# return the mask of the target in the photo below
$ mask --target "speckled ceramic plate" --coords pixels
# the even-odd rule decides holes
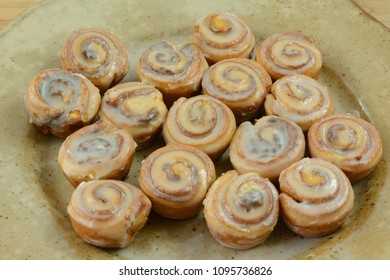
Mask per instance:
[[[390,108],[390,31],[366,16],[351,2],[335,0],[311,1],[271,1],[263,0],[241,1],[180,1],[166,0],[158,1],[128,0],[104,1],[53,0],[47,1],[25,13],[0,35],[1,54],[0,59],[0,114],[1,118],[0,165],[0,258],[5,259],[251,259],[390,259],[390,203],[389,152],[390,125],[387,114]],[[73,30],[89,27],[103,28],[115,34],[124,41],[131,59],[130,71],[124,81],[135,80],[135,64],[141,52],[153,42],[164,39],[171,40],[182,40],[189,35],[196,20],[205,14],[221,10],[233,12],[246,21],[253,31],[257,41],[275,32],[284,31],[301,31],[314,38],[323,54],[324,65],[319,79],[328,86],[335,101],[337,112],[352,112],[370,120],[379,130],[384,141],[384,151],[383,158],[373,173],[363,181],[355,185],[356,201],[354,211],[340,230],[329,236],[317,239],[301,238],[289,231],[283,222],[279,222],[271,237],[263,244],[253,249],[240,251],[228,249],[221,246],[211,237],[201,214],[195,218],[183,221],[168,220],[152,213],[149,221],[136,237],[134,243],[127,248],[119,250],[105,250],[86,244],[77,237],[71,226],[66,209],[73,188],[60,171],[56,160],[57,152],[62,140],[51,136],[42,135],[29,121],[23,102],[23,95],[30,81],[38,71],[52,67],[60,67],[60,56],[62,47],[67,37]],[[153,148],[138,154],[127,180],[135,185],[139,165],[144,156],[151,152]],[[226,158],[217,163],[219,173],[230,167]]]

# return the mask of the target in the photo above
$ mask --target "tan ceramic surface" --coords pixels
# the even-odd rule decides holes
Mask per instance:
[[[388,115],[390,107],[390,31],[369,18],[351,2],[343,0],[305,1],[275,1],[271,0],[233,1],[178,1],[166,0],[156,1],[132,0],[103,1],[54,0],[45,2],[25,13],[0,35],[1,54],[0,59],[0,136],[0,259],[114,259],[118,258],[139,259],[308,259],[390,259],[390,180],[388,163],[390,159],[390,123]],[[371,176],[355,186],[356,202],[353,213],[342,228],[330,236],[318,239],[302,239],[290,232],[282,222],[278,224],[271,237],[262,245],[250,250],[238,251],[222,247],[213,240],[207,229],[202,215],[186,221],[173,221],[152,214],[148,223],[139,233],[130,247],[120,250],[103,250],[89,245],[77,238],[71,226],[66,210],[67,203],[73,190],[61,172],[56,161],[57,152],[62,140],[41,134],[30,124],[22,101],[24,93],[30,81],[37,72],[47,68],[60,66],[61,49],[68,35],[75,29],[91,27],[103,28],[114,33],[124,41],[131,59],[130,73],[124,81],[135,80],[135,63],[144,48],[161,39],[181,40],[189,35],[196,20],[205,14],[221,10],[233,12],[246,21],[254,33],[257,41],[275,32],[284,31],[302,31],[316,40],[324,56],[324,66],[319,79],[328,86],[336,104],[336,112],[352,112],[368,119],[378,128],[384,141],[384,157]],[[144,156],[153,150],[138,153],[127,181],[135,184],[139,165]],[[229,162],[225,159],[217,163],[219,173],[230,168]]]

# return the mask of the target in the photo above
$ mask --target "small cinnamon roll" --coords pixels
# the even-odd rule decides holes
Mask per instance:
[[[137,143],[137,151],[149,147],[160,134],[162,126],[168,111],[164,103],[161,92],[152,86],[137,82],[128,82],[119,84],[108,90],[103,97],[99,115],[101,119],[113,125],[128,129]]]
[[[294,74],[283,77],[277,80],[271,87],[271,94],[267,95],[264,103],[266,115],[275,115],[286,118],[294,122],[300,126],[305,133],[314,122],[333,113],[333,103],[326,87],[316,80],[308,76],[299,74]]]
[[[99,121],[75,132],[68,137],[62,144],[59,150],[58,157],[58,162],[63,172],[72,185],[76,187],[82,182],[99,179],[122,179],[126,177],[132,164],[136,146],[131,134],[128,130],[109,125],[103,121]]]
[[[362,119],[349,114],[337,114],[321,119],[313,124],[308,133],[308,145],[310,153],[312,157],[321,158],[333,163],[345,172],[351,182],[354,183],[366,177],[375,167],[382,155],[382,141],[379,133],[373,125]]]
[[[313,39],[299,32],[285,32],[274,34],[266,38],[256,49],[255,56],[256,61],[263,65],[274,81],[289,74],[303,74],[315,78],[319,75],[322,64],[322,56],[320,51],[316,45]]]
[[[65,43],[62,52],[62,67],[66,70],[76,73],[82,74],[90,80],[94,85],[100,89],[103,94],[107,89],[121,81],[128,72],[129,62],[127,51],[121,40],[114,35],[106,31],[92,28],[77,30],[71,34]]]
[[[234,168],[242,174],[250,172],[254,172],[263,177],[269,178],[272,182],[276,182],[281,172],[293,163],[298,161],[303,158],[305,150],[305,140],[304,135],[300,127],[291,121],[287,119],[275,116],[266,116],[261,118],[253,125],[249,122],[243,122],[238,128],[231,142],[229,152],[230,160]]]
[[[98,112],[101,102],[99,91],[90,81],[80,74],[76,74],[60,69],[53,68],[39,72],[33,79],[30,84],[24,97],[25,107],[30,117],[30,122],[36,125],[40,131],[46,134],[50,133],[61,138],[65,138],[76,130],[93,122],[94,119]]]
[[[224,153],[228,146],[233,136],[236,129],[236,122],[232,111],[222,102],[209,96],[203,95],[199,95],[188,99],[182,98],[175,102],[169,111],[167,118],[163,126],[163,136],[167,144],[180,144],[192,146],[199,149],[209,155],[212,159],[216,159]]]
[[[261,65],[252,60],[244,58],[234,58],[221,61],[211,66],[204,74],[202,81],[203,94],[209,95],[223,102],[231,109],[235,116],[237,123],[252,119],[259,115],[266,95],[271,86],[272,81],[269,75]]]
[[[138,188],[126,182],[113,180],[92,180],[94,181],[83,182],[74,190],[67,208],[68,213],[73,227],[77,235],[86,242],[99,247],[108,248],[123,248],[128,246],[133,240],[136,234],[145,224],[151,209],[151,202]]]
[[[158,149],[149,155],[142,163],[139,173],[138,181],[141,189],[149,198],[152,202],[154,211],[163,216],[174,219],[185,219],[190,218],[198,214],[202,206],[202,202],[206,195],[208,189],[215,179],[216,175],[214,165],[210,158],[203,152],[193,147],[181,145],[168,145]]]
[[[199,47],[204,54],[209,63],[212,64],[225,59],[234,58],[249,58],[254,47],[255,41],[254,35],[247,24],[235,15],[230,13],[213,13],[199,19],[195,24],[191,37],[192,42]]]
[[[277,222],[279,210],[278,193],[274,185],[267,179],[262,177],[255,173],[248,173],[240,175],[237,171],[232,170],[225,173],[218,178],[210,188],[204,201],[204,216],[208,227],[213,237],[223,246],[235,249],[248,249],[256,246],[264,242],[271,234]]]
[[[346,176],[338,167],[331,163],[321,159],[306,158],[292,165],[281,173],[279,180],[281,193],[279,197],[282,215],[288,227],[297,234],[306,237],[319,237],[330,234],[340,227],[351,212],[353,208],[354,200],[354,193],[350,182]]]
[[[138,76],[141,81],[154,86],[162,92],[164,100],[168,108],[180,97],[190,97],[194,95],[200,90],[201,80],[204,73],[208,67],[207,61],[199,49],[194,44],[187,42],[180,44],[165,41],[161,41],[152,45],[142,53],[141,57],[137,64],[136,68]]]

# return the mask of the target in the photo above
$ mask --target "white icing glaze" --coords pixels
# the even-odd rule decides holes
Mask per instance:
[[[140,187],[152,201],[156,211],[162,215],[172,218],[187,218],[196,214],[200,209],[201,204],[211,183],[215,181],[215,171],[213,163],[207,155],[200,151],[188,146],[176,145],[169,145],[155,151],[143,161],[139,174],[139,179]]]
[[[173,42],[161,41],[152,45],[142,53],[141,57],[137,65],[137,73],[141,81],[147,83],[156,87],[165,95],[177,94],[183,96],[188,96],[196,91],[200,88],[200,82],[205,70],[209,67],[203,55],[195,45],[189,42],[178,44]]]
[[[81,29],[71,34],[65,44],[62,55],[62,62],[63,68],[73,72],[84,74],[89,79],[99,88],[103,91],[119,82],[127,73],[129,64],[127,50],[121,41],[114,35],[106,31],[95,29]]]
[[[172,107],[169,112],[163,128],[163,132],[164,138],[167,143],[189,145],[198,148],[209,155],[220,152],[227,148],[236,128],[234,115],[228,107],[220,101],[208,96],[200,95],[188,99],[184,98],[180,98]]]
[[[322,65],[322,56],[312,39],[298,32],[287,32],[283,33],[276,33],[266,38],[259,46],[256,51],[256,60],[265,67],[272,77],[275,80],[280,78],[289,74],[304,74],[313,77],[317,76]]]
[[[260,118],[253,126],[250,122],[243,122],[238,128],[231,142],[230,147],[229,156],[234,168],[242,174],[248,172],[255,172],[270,179],[271,181],[275,181],[283,169],[287,168],[290,164],[299,160],[303,157],[305,149],[305,140],[302,130],[294,123],[286,119],[275,116],[268,116]]]
[[[127,246],[133,239],[135,234],[145,224],[151,208],[151,204],[147,197],[139,190],[135,187],[127,183],[113,180],[98,180],[80,184],[73,193],[67,209],[77,234],[86,241],[96,246],[105,247],[115,247],[122,248]]]
[[[130,131],[137,143],[143,142],[144,141],[159,131],[166,117],[168,111],[162,100],[162,94],[154,87],[142,83],[134,82],[120,84],[108,90],[103,98],[100,114],[100,117],[106,121],[113,124],[127,129]]]
[[[378,131],[369,123],[362,119],[349,114],[336,114],[320,120],[314,123],[308,134],[308,142],[311,155],[317,157],[325,159],[335,164],[348,174],[346,175],[353,181],[359,180],[368,174],[380,160],[382,153],[382,141]]]
[[[74,74],[61,69],[48,69],[37,74],[31,82],[24,99],[25,105],[30,117],[30,121],[40,127],[48,127],[52,133],[61,137],[65,137],[77,128],[89,124],[96,115],[99,109],[101,98],[98,89],[88,80],[83,76],[78,74]]]
[[[201,18],[196,23],[191,38],[194,43],[200,48],[210,62],[217,62],[229,58],[241,57],[248,58],[254,46],[255,41],[253,33],[245,23],[235,15],[228,13],[214,13]]]
[[[261,177],[255,173],[248,173],[240,175],[235,171],[229,171],[220,176],[210,189],[204,202],[204,212],[206,221],[211,233],[217,241],[223,245],[231,248],[242,249],[250,248],[258,245],[263,242],[271,233],[276,224],[279,210],[278,197],[278,193],[276,189],[269,180]]]
[[[291,166],[282,172],[279,179],[281,191],[281,204],[284,214],[289,222],[293,227],[310,229],[312,227],[314,232],[319,231],[319,235],[329,230],[333,230],[339,227],[352,210],[354,199],[354,193],[351,185],[345,174],[336,166],[324,160],[318,159],[305,158]]]
[[[289,119],[296,123],[306,132],[315,121],[329,115],[333,112],[333,103],[326,87],[321,84],[317,81],[307,76],[297,74],[283,77],[278,80],[271,87],[272,95],[268,95],[265,103],[266,113],[269,115],[275,115]]]
[[[126,130],[111,126],[101,121],[81,129],[74,133],[66,139],[59,149],[58,161],[64,173],[74,185],[81,181],[105,178],[120,179],[127,174],[132,163],[133,157],[135,151],[136,145],[130,133]]]

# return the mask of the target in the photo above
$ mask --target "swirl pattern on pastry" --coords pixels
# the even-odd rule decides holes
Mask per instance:
[[[62,53],[62,67],[66,70],[76,73],[82,74],[86,77],[97,87],[104,93],[110,87],[122,80],[128,71],[129,65],[129,61],[127,51],[121,40],[109,32],[97,29],[82,29],[72,33],[65,43]]]
[[[168,145],[158,149],[148,156],[142,163],[139,173],[139,182],[141,190],[147,195],[152,202],[154,211],[165,217],[176,219],[184,219],[192,217],[199,213],[204,198],[210,185],[214,182],[216,176],[213,162],[206,154],[199,150],[189,146],[179,145]]]
[[[226,150],[235,131],[236,127],[236,122],[232,111],[222,102],[209,96],[203,95],[199,95],[188,99],[182,98],[175,102],[169,111],[168,115],[163,127],[163,135],[166,143],[171,144],[180,144],[192,146],[201,150],[214,159],[220,156]]]
[[[92,180],[94,181],[83,182],[74,190],[67,208],[71,221],[73,227],[77,235],[86,242],[99,247],[108,248],[123,248],[128,246],[133,240],[136,234],[145,224],[151,209],[151,202],[141,190],[134,186],[125,182],[114,180]]]
[[[272,81],[269,75],[261,65],[252,60],[244,58],[234,58],[221,61],[211,66],[204,74],[202,81],[203,94],[209,95],[223,102],[231,109],[235,116],[237,123],[252,119],[260,114],[260,110],[268,90],[271,88]]]
[[[265,110],[267,115],[275,115],[289,119],[297,124],[306,132],[314,122],[333,113],[333,103],[326,87],[316,80],[308,76],[299,74],[292,74],[278,79],[271,87],[271,94],[267,95],[265,102]]]
[[[382,155],[382,141],[379,133],[373,125],[362,119],[349,114],[337,114],[321,119],[313,124],[308,133],[308,145],[310,153],[312,157],[321,158],[334,164],[344,171],[352,183],[359,181],[368,175],[375,167]]]
[[[128,82],[119,84],[108,90],[103,97],[99,115],[101,119],[113,125],[125,128],[129,130],[137,144],[137,150],[143,149],[150,145],[156,138],[160,134],[162,126],[168,111],[164,103],[161,92],[152,86],[137,82]]]
[[[39,72],[33,79],[30,84],[24,97],[24,101],[26,109],[30,117],[30,122],[34,123],[42,132],[46,134],[50,133],[60,138],[64,138],[78,129],[91,123],[97,114],[101,103],[101,98],[98,90],[90,81],[80,74],[76,74],[60,69],[53,68]]]
[[[191,37],[192,42],[199,47],[204,54],[209,63],[212,64],[225,59],[234,58],[249,58],[254,47],[255,39],[253,34],[248,25],[235,15],[230,13],[213,13],[199,19],[195,24]]]
[[[76,187],[83,181],[87,181],[99,179],[122,179],[127,176],[133,161],[133,157],[135,152],[136,144],[128,130],[109,125],[103,121],[99,121],[75,132],[68,137],[61,145],[58,155],[58,162],[63,172],[70,182]]]
[[[354,202],[354,192],[348,179],[341,169],[329,162],[321,159],[305,158],[291,166],[282,172],[279,179],[279,183],[281,192],[280,197],[280,204],[283,217],[289,228],[296,233],[304,237],[320,237],[332,233],[340,227],[352,211]]]
[[[204,202],[204,214],[207,225],[212,235],[221,245],[235,249],[246,249],[254,247],[264,242],[272,232],[277,222],[278,218],[279,208],[278,193],[274,185],[267,179],[262,177],[255,173],[248,173],[240,175],[237,171],[232,170],[225,173],[218,178],[210,188],[208,193]]]
[[[269,178],[272,182],[276,181],[281,171],[303,158],[305,150],[305,140],[304,135],[300,127],[291,121],[287,119],[275,116],[266,116],[261,118],[253,125],[249,122],[243,122],[238,128],[231,142],[229,152],[230,160],[234,168],[242,174],[250,172],[254,172],[263,177]]]
[[[138,76],[141,81],[154,86],[163,93],[164,100],[169,108],[179,97],[192,97],[200,88],[202,76],[208,67],[207,61],[199,49],[194,44],[187,42],[179,44],[165,41],[161,41],[152,45],[142,53],[141,57],[137,64],[137,72]]]
[[[266,38],[256,49],[255,56],[256,61],[263,65],[274,80],[278,79],[289,74],[303,74],[315,78],[319,75],[320,70],[322,66],[322,56],[313,39],[299,32],[285,32],[281,33],[276,33]]]

